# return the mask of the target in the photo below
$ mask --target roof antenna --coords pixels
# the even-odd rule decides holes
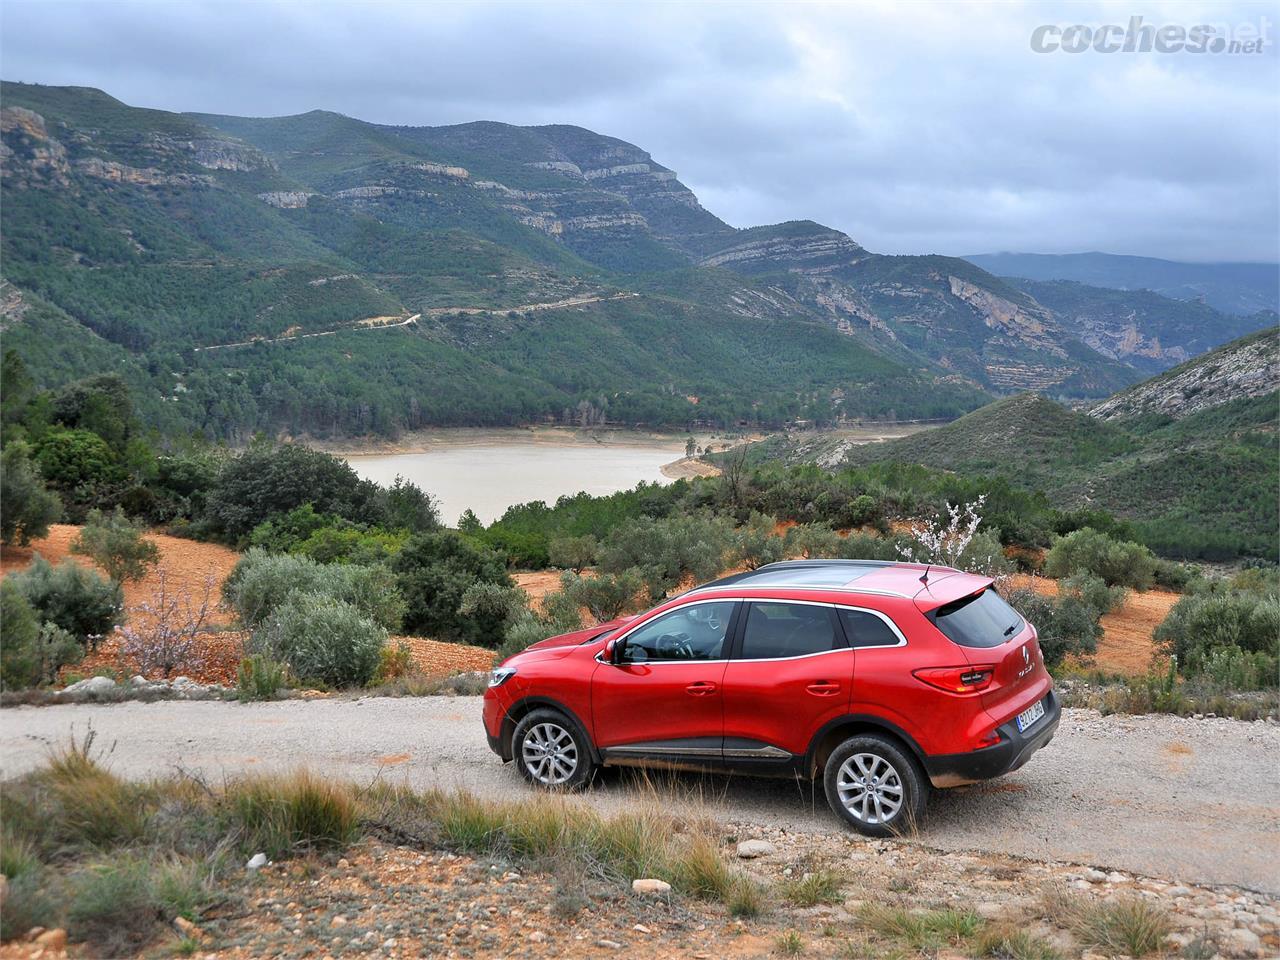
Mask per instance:
[[[919,579],[920,582],[927,585],[928,579],[928,573],[931,568],[931,564],[927,564],[924,572]]]

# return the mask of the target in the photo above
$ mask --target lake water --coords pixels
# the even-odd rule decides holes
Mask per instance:
[[[439,501],[441,520],[453,526],[468,507],[486,524],[501,516],[510,505],[540,500],[552,505],[560,496],[585,491],[598,496],[632,488],[642,481],[668,483],[660,468],[684,455],[684,441],[586,444],[564,444],[515,438],[490,442],[443,442],[424,453],[351,455],[345,458],[360,476],[388,486],[398,474],[413,482]]]

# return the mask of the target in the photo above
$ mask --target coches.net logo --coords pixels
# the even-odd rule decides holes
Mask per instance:
[[[1067,26],[1044,23],[1033,30],[1030,40],[1031,51],[1038,53],[1152,53],[1219,54],[1258,54],[1271,45],[1272,22],[1264,16],[1258,23],[1246,22],[1234,25],[1220,24],[1200,24],[1189,26],[1178,24],[1146,24],[1142,16],[1131,16],[1127,25],[1115,24],[1094,25],[1076,24]]]

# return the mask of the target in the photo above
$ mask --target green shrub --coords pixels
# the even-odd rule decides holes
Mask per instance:
[[[290,553],[316,531],[340,522],[340,518],[316,512],[312,503],[307,502],[284,513],[272,517],[254,527],[248,537],[249,546],[259,547],[271,553]]]
[[[745,523],[735,531],[734,558],[749,570],[785,559],[789,545],[785,537],[775,533],[777,522],[771,517],[754,511]]]
[[[246,537],[260,524],[308,503],[317,511],[360,522],[378,522],[386,515],[385,492],[369,481],[362,480],[347,463],[333,456],[297,444],[261,445],[253,447],[225,464],[207,498],[206,514],[231,540]]]
[[[1076,574],[1059,582],[1059,591],[1074,594],[1097,610],[1100,615],[1108,613],[1120,607],[1124,602],[1127,595],[1126,588],[1119,586],[1108,586],[1101,578],[1085,574]]]
[[[69,559],[54,567],[37,553],[27,570],[10,575],[5,581],[12,584],[30,605],[39,621],[53,623],[74,637],[79,643],[93,645],[123,620],[123,593],[120,586]]]
[[[284,665],[264,656],[254,655],[242,659],[239,665],[237,675],[237,699],[243,702],[274,699],[287,682],[287,670]]]
[[[8,578],[0,582],[0,684],[5,689],[20,689],[35,686],[40,682],[41,672],[37,648],[40,627],[32,607]]]
[[[9,442],[0,454],[0,503],[4,504],[0,516],[0,539],[6,544],[26,545],[32,540],[47,536],[49,524],[58,519],[62,512],[62,504],[56,494],[46,489],[44,482],[30,456],[28,447],[20,442]]]
[[[1241,690],[1280,685],[1280,598],[1272,594],[1247,591],[1232,591],[1227,593],[1205,592],[1181,597],[1154,632],[1155,640],[1176,657],[1179,670],[1186,676],[1206,675]]]
[[[407,676],[414,668],[412,649],[403,641],[399,641],[393,644],[388,643],[382,647],[379,656],[379,660],[374,679],[378,683],[389,683]]]
[[[477,611],[471,616],[460,612],[464,595],[476,583],[489,583],[504,587],[513,586],[503,557],[455,532],[443,531],[416,535],[410,538],[392,564],[405,604],[405,627],[411,632],[496,647],[501,641],[505,617],[492,610]]]
[[[580,573],[594,562],[598,545],[595,536],[589,535],[552,538],[548,548],[550,565]]]
[[[119,583],[142,580],[149,568],[159,562],[159,549],[154,543],[143,538],[143,527],[130,521],[121,508],[117,507],[108,515],[96,509],[90,511],[80,532],[71,545],[71,553],[89,557],[103,569],[113,581]]]
[[[287,664],[294,675],[303,680],[318,681],[335,686],[364,685],[371,681],[378,667],[381,651],[387,640],[387,632],[353,604],[325,593],[311,592],[294,592],[251,637],[252,651]]]
[[[241,557],[223,585],[223,597],[234,609],[245,627],[255,630],[296,593],[304,592],[324,594],[350,603],[388,631],[399,630],[404,613],[404,602],[397,587],[395,576],[384,566],[324,565],[305,557],[269,554],[260,548],[252,548]]]
[[[1043,658],[1047,667],[1056,667],[1069,655],[1087,659],[1097,650],[1097,644],[1103,632],[1100,622],[1101,611],[1082,594],[1063,585],[1056,598],[1026,587],[1009,591],[1006,599],[1022,616],[1036,627]]]
[[[656,520],[645,518],[630,521],[620,526],[607,538],[598,551],[598,567],[601,572],[618,574],[632,569],[640,571],[651,600],[659,600],[689,576],[697,583],[711,579],[726,568],[736,539],[732,523],[728,518],[703,513],[668,517]]]
[[[116,454],[100,436],[86,430],[56,427],[49,430],[40,440],[35,458],[45,482],[59,491],[73,491],[79,488],[88,489],[122,479],[123,472],[118,465]]]
[[[1045,574],[1054,578],[1064,578],[1082,572],[1101,578],[1109,585],[1119,585],[1141,590],[1149,589],[1154,583],[1157,560],[1148,548],[1138,543],[1114,540],[1105,534],[1090,528],[1081,528],[1058,539],[1048,553],[1045,564]]]
[[[624,613],[637,609],[641,599],[639,595],[643,584],[638,570],[625,570],[616,574],[600,574],[590,577],[583,577],[571,572],[565,572],[561,579],[561,591],[570,609],[575,610],[584,606],[597,621],[603,623],[614,619]],[[544,598],[544,607],[548,604]]]
[[[840,539],[835,556],[842,559],[889,560],[902,560],[902,555],[896,540],[859,532],[854,532]]]
[[[846,541],[830,527],[825,524],[810,523],[797,525],[786,532],[787,554],[816,559],[840,557]]]
[[[68,910],[68,933],[73,939],[89,941],[106,956],[121,956],[135,953],[153,938],[157,925],[170,921],[175,916],[195,917],[215,898],[198,865],[183,861],[174,861],[160,866],[132,855],[123,855],[109,862],[93,865],[72,877]]]

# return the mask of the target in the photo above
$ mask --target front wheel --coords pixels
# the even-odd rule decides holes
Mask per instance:
[[[896,743],[876,735],[861,735],[850,738],[834,750],[827,761],[824,773],[825,790],[831,808],[861,833],[871,836],[882,837],[907,833],[923,824],[928,791],[928,785],[915,761]]]
[[[517,725],[513,734],[512,751],[514,761],[523,776],[533,784],[549,789],[572,790],[579,788],[589,781],[594,767],[588,744],[576,724],[557,711],[548,709],[538,709],[527,714]]]

